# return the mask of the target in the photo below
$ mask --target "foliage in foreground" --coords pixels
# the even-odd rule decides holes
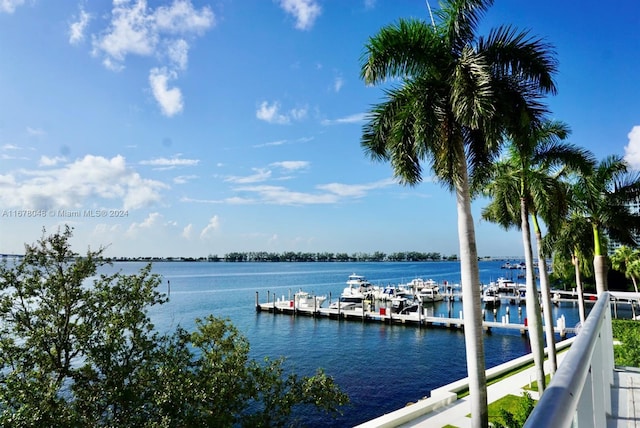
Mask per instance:
[[[523,392],[522,397],[517,397],[513,395],[509,395],[498,401],[489,405],[490,418],[493,428],[518,428],[523,427],[527,419],[533,410],[535,405],[535,401],[528,392]],[[498,416],[492,416],[495,407],[497,407]]]
[[[614,346],[614,359],[615,365],[631,367],[640,367],[640,322],[633,320],[625,320],[613,319],[612,326],[613,337],[619,341],[620,345]]]
[[[273,427],[292,425],[293,409],[304,406],[335,415],[349,399],[321,369],[310,378],[284,373],[282,359],[265,361],[261,364],[249,358],[249,343],[229,321],[209,316],[196,322],[197,328],[193,333],[180,328],[170,335],[162,335],[155,331],[147,313],[149,307],[166,302],[166,297],[155,290],[161,280],[148,266],[135,275],[111,274],[97,275],[98,268],[105,264],[100,250],[79,258],[70,248],[71,231],[68,227],[63,231],[43,238],[33,246],[27,245],[24,259],[12,266],[5,261],[0,267],[0,425],[13,427],[34,426],[61,427],[85,426],[154,427],[199,426],[226,427],[230,426]]]

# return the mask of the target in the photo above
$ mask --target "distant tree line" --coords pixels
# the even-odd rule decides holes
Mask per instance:
[[[280,253],[268,252],[234,252],[225,254],[223,258],[216,255],[210,255],[207,260],[212,261],[241,262],[381,262],[386,261],[405,262],[428,261],[457,260],[457,255],[453,255],[446,257],[437,252],[430,252],[426,253],[418,252],[398,252],[390,254],[386,254],[378,251],[371,253],[358,252],[350,255],[346,253],[316,252],[289,252]]]
[[[125,257],[113,258],[112,261],[140,261],[151,262],[176,261],[221,262],[388,262],[412,262],[435,261],[458,261],[457,254],[445,256],[437,252],[399,252],[388,254],[377,251],[373,253],[356,252],[350,255],[346,253],[316,252],[293,252],[289,251],[284,253],[266,252],[234,252],[228,253],[221,257],[214,254],[204,257],[195,258],[191,257],[141,257],[129,258]]]

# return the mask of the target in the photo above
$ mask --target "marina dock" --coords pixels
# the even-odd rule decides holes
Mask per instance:
[[[458,318],[439,316],[427,316],[424,309],[406,314],[393,313],[388,307],[381,306],[376,308],[373,304],[360,308],[348,309],[316,307],[312,306],[300,306],[296,300],[276,300],[260,303],[258,294],[256,291],[256,312],[265,312],[273,314],[281,314],[293,316],[302,316],[368,323],[397,324],[422,328],[435,327],[462,330],[464,329],[464,319],[461,311]],[[503,316],[501,321],[483,321],[483,329],[490,334],[494,329],[518,330],[523,335],[527,333],[529,327],[526,323],[522,324],[509,322],[508,316]],[[563,338],[570,334],[575,334],[574,328],[565,327],[564,318],[559,318],[553,330]],[[370,306],[373,310],[365,309]]]

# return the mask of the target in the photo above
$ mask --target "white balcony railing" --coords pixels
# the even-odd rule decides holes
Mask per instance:
[[[607,415],[611,415],[612,405],[611,394],[614,366],[611,320],[610,297],[609,293],[603,293],[594,306],[574,342],[556,373],[526,422],[525,428],[553,427],[558,428],[572,427],[589,428],[599,428],[607,426]]]

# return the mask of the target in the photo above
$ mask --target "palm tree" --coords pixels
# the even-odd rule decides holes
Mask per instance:
[[[485,188],[485,193],[493,198],[491,204],[483,210],[483,218],[497,223],[505,228],[518,227],[522,230],[526,269],[527,297],[527,315],[530,327],[530,339],[535,362],[537,367],[537,379],[540,390],[544,390],[545,379],[543,363],[544,359],[543,333],[534,269],[529,216],[532,222],[537,245],[537,254],[539,265],[541,292],[546,327],[546,337],[552,374],[557,368],[550,289],[547,273],[546,259],[542,243],[542,231],[539,219],[540,216],[550,228],[566,213],[565,187],[560,180],[567,171],[582,167],[589,162],[589,157],[584,150],[560,141],[569,135],[568,126],[562,122],[546,121],[537,126],[521,130],[512,136],[506,152],[507,157],[498,163],[493,170],[493,176]]]
[[[486,38],[477,36],[476,31],[480,18],[492,4],[492,0],[445,0],[436,12],[437,22],[431,25],[419,20],[403,20],[383,28],[367,42],[362,60],[361,76],[367,84],[378,85],[392,78],[400,81],[399,85],[385,88],[386,100],[372,107],[360,144],[373,160],[389,161],[400,184],[415,185],[422,181],[423,163],[429,164],[437,180],[456,193],[467,363],[470,385],[472,423],[474,427],[488,427],[488,418],[479,275],[474,224],[471,209],[470,180],[487,166],[501,144],[506,124],[517,120],[513,113],[527,111],[527,117],[537,117],[545,110],[539,101],[544,94],[556,92],[552,76],[556,69],[556,63],[549,45],[509,26],[492,29]]]
[[[561,265],[568,259],[574,270],[579,309],[580,322],[584,324],[586,318],[582,278],[582,273],[591,274],[593,255],[593,246],[591,242],[593,234],[591,226],[587,219],[580,214],[573,212],[575,205],[570,202],[569,205],[570,213],[565,219],[556,223],[557,227],[553,228],[545,237],[543,245],[547,254],[553,253],[553,271],[561,271]],[[568,190],[569,197],[574,193]]]
[[[573,188],[576,205],[576,210],[588,220],[591,226],[593,237],[594,259],[593,259],[596,288],[598,295],[608,290],[606,252],[603,252],[603,233],[613,240],[623,244],[636,245],[636,234],[640,229],[640,215],[633,213],[628,204],[637,201],[640,194],[640,174],[628,172],[628,164],[619,156],[613,155],[606,158],[592,168],[578,175],[576,184]]]
[[[611,264],[613,268],[623,273],[626,277],[631,279],[636,293],[638,293],[638,287],[637,283],[638,273],[640,266],[640,250],[633,250],[629,247],[625,245],[622,245],[615,250],[611,257]]]

